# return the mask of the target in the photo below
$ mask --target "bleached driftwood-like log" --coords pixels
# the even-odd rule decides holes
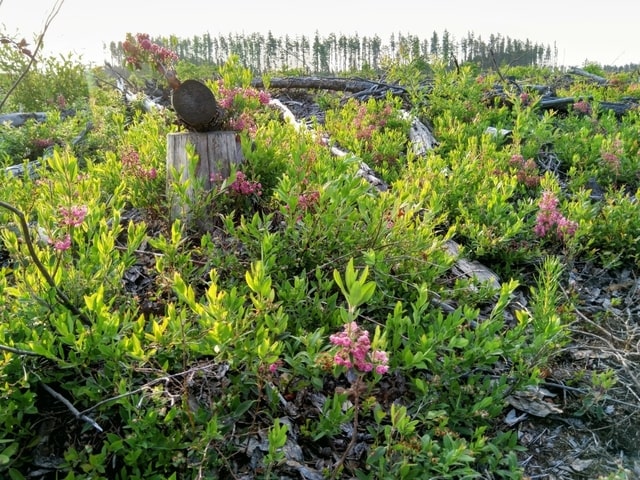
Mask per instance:
[[[29,120],[33,120],[38,123],[46,122],[48,114],[45,112],[15,112],[17,113],[12,113],[0,115],[0,124],[8,123],[11,127],[20,127],[27,123]],[[60,117],[63,119],[75,115],[75,111],[71,109],[60,112]]]
[[[467,278],[474,279],[480,283],[487,284],[496,290],[500,290],[501,284],[498,275],[489,269],[489,268],[474,260],[469,260],[460,256],[460,246],[452,240],[448,240],[445,245],[448,253],[456,259],[453,269],[454,273]]]
[[[216,178],[225,178],[229,177],[232,167],[241,164],[244,159],[235,131],[217,131],[215,132],[190,132],[170,133],[167,137],[167,186],[168,194],[171,194],[173,183],[185,184],[189,179],[191,183],[186,190],[188,199],[186,203],[171,195],[171,220],[179,218],[187,223],[194,220],[188,204],[195,200],[196,191],[194,187],[194,182],[201,183],[204,192],[210,191]],[[187,148],[187,144],[192,144],[198,157],[195,168],[191,167]],[[201,219],[205,222],[197,226],[207,227],[206,219]]]
[[[414,115],[402,109],[401,113],[402,117],[411,121],[411,125],[409,133],[409,138],[411,142],[411,147],[414,153],[418,156],[424,156],[428,151],[433,149],[439,145],[439,143],[429,128]]]
[[[157,110],[162,110],[165,108],[155,100],[142,93],[135,93],[128,88],[123,78],[119,78],[116,84],[116,88],[121,92],[125,99],[129,103],[140,100],[143,108],[145,112],[149,112]]]
[[[8,123],[10,126],[17,127],[24,125],[27,121],[32,119],[39,123],[46,121],[47,115],[45,112],[31,112],[29,113],[12,113],[8,114],[0,115],[0,124]]]
[[[389,187],[374,170],[369,167],[364,161],[360,161],[358,170],[356,175],[361,177],[381,191],[386,191]],[[281,110],[284,120],[293,125],[296,131],[305,131],[315,137],[315,133],[307,128],[306,124],[298,121],[293,113],[279,100],[273,99],[269,104]],[[334,145],[330,145],[329,138],[323,138],[322,142],[329,147],[332,154],[338,157],[346,157],[350,153],[339,148]]]
[[[601,85],[604,85],[608,83],[607,79],[598,75],[596,75],[579,68],[571,68],[568,73],[569,73],[585,77]]]

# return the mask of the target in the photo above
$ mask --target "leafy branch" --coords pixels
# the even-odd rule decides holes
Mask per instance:
[[[35,250],[31,236],[29,231],[29,227],[23,212],[12,205],[0,200],[0,207],[9,210],[17,216],[22,234],[29,253],[35,265],[49,285],[55,290],[56,296],[63,305],[74,314],[78,316],[85,325],[90,326],[92,325],[90,318],[79,310],[71,301],[67,296],[57,285],[51,274],[40,260]]]

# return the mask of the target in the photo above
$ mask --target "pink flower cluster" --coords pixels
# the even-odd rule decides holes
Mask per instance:
[[[246,176],[243,172],[239,171],[236,173],[236,177],[234,181],[230,186],[231,191],[239,195],[248,196],[254,194],[261,197],[262,191],[262,187],[261,183],[253,181],[248,180]]]
[[[369,113],[366,104],[362,104],[359,108],[356,116],[354,120],[354,125],[356,129],[356,137],[360,140],[370,140],[374,131],[384,128],[393,112],[392,106],[386,104],[383,110],[374,115]]]
[[[233,108],[237,97],[242,98],[246,100],[257,99],[261,105],[266,105],[270,102],[271,98],[268,92],[262,90],[258,90],[254,88],[242,88],[240,87],[228,88],[221,84],[219,86],[219,98],[218,102],[222,108],[229,110]]]
[[[68,250],[71,246],[71,238],[70,234],[66,234],[64,238],[56,240],[50,240],[50,242],[57,251],[63,251]]]
[[[178,60],[177,54],[171,50],[155,43],[151,41],[148,34],[139,33],[134,37],[127,33],[127,39],[123,42],[122,47],[126,55],[126,62],[135,68],[140,69],[143,62],[149,62],[153,64],[157,67],[161,66],[164,68],[168,65]]]
[[[246,131],[251,136],[249,137],[254,138],[257,131],[257,125],[254,118],[247,112],[243,112],[236,117],[229,118],[228,123],[228,129],[238,132]]]
[[[528,187],[537,187],[540,183],[540,173],[538,170],[538,166],[533,158],[526,159],[521,155],[512,155],[509,160],[509,164],[517,169],[516,176],[518,182],[523,183]]]
[[[333,359],[336,366],[343,366],[348,369],[353,368],[363,373],[371,372],[372,370],[381,375],[387,373],[389,369],[388,364],[388,354],[380,350],[375,350],[371,351],[371,345],[369,337],[369,332],[360,328],[355,321],[345,324],[343,331],[330,336],[330,342],[339,348]]]
[[[519,97],[520,101],[523,106],[529,106],[532,102],[532,98],[530,94],[525,92],[522,92]]]
[[[561,241],[574,235],[579,225],[575,222],[567,219],[558,209],[558,200],[552,192],[544,191],[541,199],[539,203],[539,212],[536,218],[536,224],[533,231],[540,237],[544,237],[550,232],[554,232]]]
[[[59,213],[61,217],[60,225],[64,226],[75,227],[80,226],[83,222],[88,211],[87,206],[83,205],[79,206],[64,207],[64,206],[59,207]]]
[[[591,109],[591,105],[586,101],[580,100],[582,101],[575,102],[573,105],[573,110],[579,113],[586,115],[590,115],[592,111]]]
[[[121,160],[124,172],[135,177],[144,180],[154,180],[157,176],[157,171],[154,167],[149,168],[145,168],[142,164],[138,153],[133,148],[128,148],[122,153]]]
[[[540,182],[540,178],[537,164],[532,158],[525,160],[523,156],[519,154],[513,154],[509,161],[509,164],[517,169],[516,175],[519,182],[524,184],[528,187],[537,187]]]
[[[60,251],[68,250],[71,246],[71,236],[69,232],[71,228],[80,226],[84,222],[88,209],[86,205],[74,205],[72,206],[63,206],[59,207],[58,212],[60,216],[59,225],[67,228],[67,233],[61,238],[56,239],[54,238],[49,239],[49,244],[53,246],[55,250]]]
[[[304,211],[313,210],[318,202],[321,194],[317,191],[311,191],[303,193],[298,196],[298,204],[300,208]]]
[[[616,174],[619,173],[620,167],[620,158],[624,153],[624,148],[621,139],[617,139],[613,142],[611,150],[601,150],[601,158]]]
[[[32,139],[32,144],[35,149],[39,150],[43,150],[52,146],[55,144],[54,140],[50,138],[37,138],[33,140]]]

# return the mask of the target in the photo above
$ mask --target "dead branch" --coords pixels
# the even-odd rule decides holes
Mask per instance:
[[[2,100],[0,102],[0,109],[1,111],[10,96],[27,74],[35,62],[38,53],[43,45],[44,37],[50,25],[59,12],[65,0],[57,0],[48,16],[46,20],[41,34],[39,35],[35,50],[33,52],[29,52],[22,48],[22,52],[28,55],[30,59],[27,65],[20,75],[9,89]]]
[[[94,420],[78,411],[67,399],[47,385],[43,383],[42,385],[45,390],[51,395],[65,405],[68,409],[75,417],[88,423],[101,433],[104,431],[100,425]]]
[[[571,68],[568,73],[577,75],[582,76],[591,80],[601,85],[604,85],[608,83],[607,79],[598,75],[596,75],[579,68]]]
[[[283,78],[278,77],[270,79],[268,83],[270,88],[295,89],[314,89],[340,91],[344,91],[354,93],[369,89],[373,86],[384,85],[371,81],[354,79],[322,77],[285,77]],[[257,78],[252,81],[252,86],[256,88],[266,88],[262,78]]]

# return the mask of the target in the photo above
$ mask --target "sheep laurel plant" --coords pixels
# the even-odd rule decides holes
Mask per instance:
[[[253,462],[267,477],[277,475],[292,437],[301,445],[334,446],[348,424],[352,435],[339,463],[330,455],[323,474],[334,478],[348,468],[356,478],[472,478],[488,472],[504,478],[519,478],[517,434],[500,423],[508,393],[539,381],[539,373],[567,338],[557,284],[563,270],[556,254],[585,255],[585,249],[602,247],[613,233],[619,247],[637,230],[637,206],[614,191],[593,217],[584,190],[564,191],[552,172],[537,172],[526,161],[536,153],[526,149],[525,130],[533,125],[533,106],[492,110],[489,121],[477,105],[489,83],[465,67],[457,72],[436,68],[430,104],[420,103],[414,114],[431,114],[441,146],[421,159],[405,153],[407,124],[397,116],[398,103],[391,99],[329,104],[326,128],[349,154],[334,158],[313,133],[298,132],[260,106],[254,133],[241,135],[246,161],[215,194],[196,197],[194,210],[217,219],[212,229],[196,235],[184,220],[168,222],[164,140],[172,125],[162,114],[141,114],[127,122],[122,113],[94,103],[97,124],[96,139],[111,136],[106,150],[80,160],[70,151],[57,148],[36,177],[4,177],[0,208],[4,262],[0,272],[0,401],[0,474],[22,479],[55,435],[54,468],[59,478],[113,479],[210,478],[233,476],[237,464]],[[383,368],[375,375],[357,377],[357,403],[346,404],[353,377],[344,361],[336,369],[336,343],[357,319],[360,343],[371,333],[371,353]],[[452,277],[454,259],[445,246],[452,237],[464,243],[469,255],[492,260],[503,274],[500,289]],[[391,176],[392,189],[380,192],[356,174],[363,159]],[[498,127],[517,128],[520,141],[511,144],[482,133],[493,120]],[[235,63],[224,71],[225,89],[243,88],[248,73]],[[359,433],[367,437],[367,453],[356,462],[344,461]],[[517,279],[518,267],[531,262],[536,273],[532,285]],[[528,290],[531,300],[528,308],[511,304],[517,288]],[[619,135],[624,153],[637,148],[627,131]],[[637,259],[637,251],[631,243],[622,255]],[[559,221],[574,235],[557,236]],[[546,126],[537,134],[557,140]],[[591,237],[592,243],[579,245],[574,239]],[[255,195],[249,203],[232,195]],[[173,185],[168,194],[180,194],[181,185]],[[618,148],[595,138],[601,148]],[[535,226],[544,225],[544,237],[536,233]],[[268,438],[266,449],[252,448]],[[622,214],[627,224],[616,228]]]

